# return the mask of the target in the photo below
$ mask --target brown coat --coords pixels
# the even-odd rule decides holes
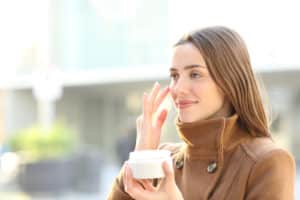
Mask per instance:
[[[169,149],[172,153],[176,184],[181,191],[185,200],[243,200],[254,200],[258,199],[267,200],[290,200],[294,199],[295,170],[295,163],[293,157],[285,150],[276,146],[270,138],[264,137],[253,137],[239,126],[237,114],[231,117],[219,119],[201,121],[194,123],[183,123],[177,122],[177,126],[179,135],[185,142],[185,144],[162,144],[161,149]],[[111,191],[108,197],[109,200],[123,200],[132,199],[124,190],[122,180],[122,170],[114,183]]]

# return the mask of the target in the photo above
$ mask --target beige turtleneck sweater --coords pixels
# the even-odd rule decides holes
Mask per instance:
[[[253,137],[239,126],[237,114],[227,118],[223,118],[206,120],[190,123],[185,123],[177,122],[177,128],[180,138],[185,142],[182,144],[164,144],[159,148],[168,149],[172,152],[174,170],[176,183],[182,193],[185,200],[219,200],[223,199],[230,200],[240,200],[244,199],[249,200],[259,199],[266,200],[294,200],[295,164],[293,157],[285,150],[276,146],[270,138],[266,137]],[[119,175],[114,182],[110,193],[107,198],[110,200],[121,200],[132,199],[124,190],[122,180],[123,172],[122,169]]]

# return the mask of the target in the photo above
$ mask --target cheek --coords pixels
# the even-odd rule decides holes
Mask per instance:
[[[224,101],[225,96],[223,94],[216,86],[215,86],[211,87],[211,88],[209,92],[209,95],[211,100],[211,104],[212,103],[216,106],[222,106]]]
[[[210,91],[210,89],[204,84],[195,84],[194,86],[193,84],[192,90],[195,96],[196,95],[198,97],[207,96],[207,95]]]
[[[170,90],[170,94],[172,98],[173,101],[175,101],[176,97],[176,95],[173,89],[171,87]]]
[[[172,98],[174,100],[176,96],[174,90],[174,85],[175,84],[171,83],[169,85],[169,91]]]
[[[216,85],[212,82],[208,80],[205,80],[198,84],[195,84],[193,88],[194,94],[204,101],[205,102],[210,102],[210,103],[222,101],[224,97]]]

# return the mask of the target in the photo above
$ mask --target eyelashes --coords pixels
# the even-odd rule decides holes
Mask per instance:
[[[200,78],[201,76],[199,73],[191,72],[190,75],[191,78]]]
[[[171,79],[174,80],[178,78],[179,76],[179,74],[175,73],[171,73],[170,76]]]
[[[190,72],[189,74],[189,78],[193,79],[197,79],[202,77],[202,75],[198,72]],[[171,72],[170,77],[172,80],[176,80],[180,77],[179,74],[180,73],[172,73]]]

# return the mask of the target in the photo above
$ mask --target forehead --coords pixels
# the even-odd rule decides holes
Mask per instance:
[[[198,49],[191,43],[186,43],[184,44],[179,45],[175,47],[174,46],[171,62],[171,68],[180,69],[184,68],[185,66],[194,65],[199,65],[205,67],[206,67],[206,65],[203,57]]]

